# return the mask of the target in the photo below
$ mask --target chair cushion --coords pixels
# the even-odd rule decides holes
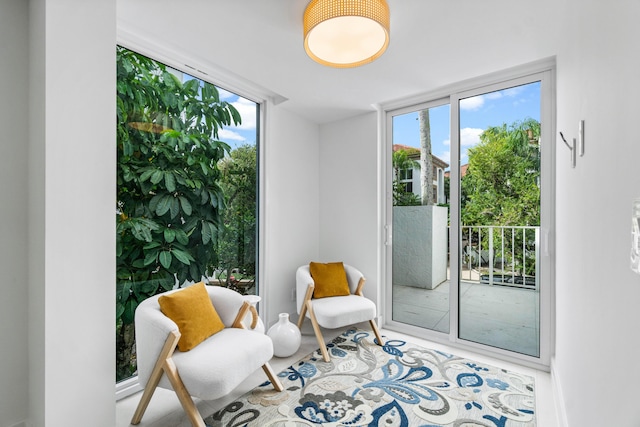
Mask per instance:
[[[356,295],[349,295],[336,297],[317,299],[312,300],[313,310],[317,321],[320,326],[330,329],[334,329],[374,319],[376,315],[376,308],[374,303],[370,300],[364,297]],[[309,317],[308,311],[306,316]]]
[[[207,400],[216,399],[229,393],[234,389],[252,373],[270,360],[273,356],[273,347],[271,339],[264,334],[254,331],[236,328],[227,328],[208,338],[191,351],[185,352],[176,351],[173,355],[173,359],[182,380],[190,395]],[[164,388],[172,389],[167,376],[163,375],[159,385]]]
[[[311,262],[309,265],[310,273],[313,279],[315,285],[313,298],[320,298],[349,295],[350,291],[344,266],[342,262],[328,263],[319,263]]]
[[[164,314],[176,323],[181,334],[178,344],[178,349],[183,352],[189,351],[211,336],[223,330],[225,326],[213,305],[203,282],[201,282],[169,294],[163,295],[158,299],[158,303],[163,314]]]

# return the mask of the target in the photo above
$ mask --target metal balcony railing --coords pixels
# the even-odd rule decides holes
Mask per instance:
[[[539,290],[539,252],[540,234],[538,226],[470,226],[462,225],[461,230],[461,280]]]

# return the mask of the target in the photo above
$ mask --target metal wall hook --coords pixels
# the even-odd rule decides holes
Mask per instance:
[[[572,168],[575,168],[576,164],[576,140],[574,137],[572,140],[572,145],[568,143],[564,136],[562,132],[559,132],[560,136],[561,136],[562,140],[565,144],[570,150],[571,154],[571,162]]]

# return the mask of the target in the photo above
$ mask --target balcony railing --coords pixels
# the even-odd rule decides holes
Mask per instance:
[[[494,285],[500,285],[539,290],[539,249],[540,235],[538,226],[461,226],[462,249],[461,272],[461,280],[472,281]]]

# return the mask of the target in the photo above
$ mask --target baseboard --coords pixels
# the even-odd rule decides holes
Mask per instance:
[[[564,395],[559,377],[557,374],[556,367],[555,357],[552,357],[550,365],[551,371],[551,375],[552,387],[554,395],[554,399],[556,412],[556,416],[558,424],[558,427],[569,427],[566,412]]]

